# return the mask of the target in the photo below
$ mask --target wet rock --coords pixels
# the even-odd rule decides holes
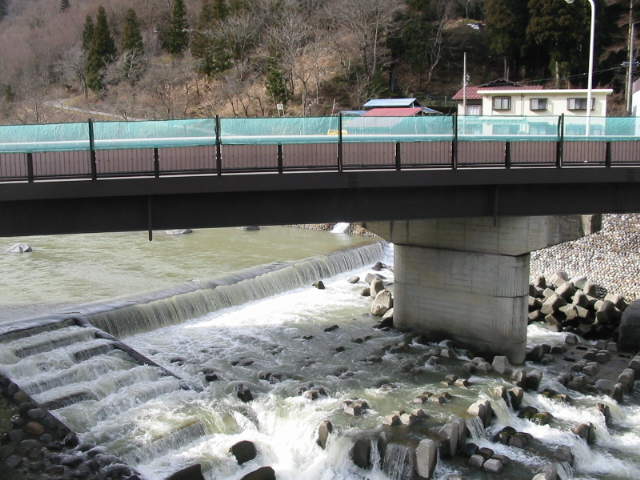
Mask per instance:
[[[316,289],[323,290],[326,288],[323,282],[324,281],[317,281],[313,283],[312,286],[316,288]]]
[[[623,313],[618,332],[618,346],[621,350],[637,352],[640,348],[640,298],[630,303]]]
[[[253,400],[253,396],[251,392],[247,387],[241,386],[237,388],[237,396],[242,402],[247,403]]]
[[[477,469],[481,469],[485,462],[485,458],[481,455],[477,454],[473,454],[469,459],[467,463],[469,466]]]
[[[275,472],[272,467],[266,466],[258,469],[242,477],[241,480],[276,480]]]
[[[370,286],[370,290],[371,296],[375,298],[379,292],[386,290],[384,284],[381,280],[376,278],[371,282]]]
[[[31,252],[33,251],[31,246],[27,244],[23,243],[18,243],[13,245],[5,250],[6,253],[24,253]]]
[[[508,375],[512,373],[513,367],[506,356],[495,356],[492,365],[493,370],[502,375]]]
[[[479,448],[476,444],[469,442],[471,443],[466,443],[461,449],[459,453],[464,456],[466,457],[470,457],[475,454],[476,454]]]
[[[335,325],[329,326],[331,327],[326,327],[324,330],[324,332],[331,332],[336,330],[339,329],[339,326],[334,324]]]
[[[557,447],[556,451],[554,453],[554,458],[559,461],[563,462],[567,462],[569,465],[573,465],[574,455],[570,446],[562,445]]]
[[[360,277],[358,276],[352,276],[347,279],[347,281],[348,283],[355,284],[359,282],[360,281]]]
[[[553,464],[548,464],[538,473],[531,480],[558,480],[557,467]]]
[[[471,415],[478,416],[483,422],[484,428],[488,427],[491,423],[493,415],[493,410],[490,401],[486,400],[482,401],[478,401],[473,404],[469,407],[467,412]]]
[[[387,311],[393,307],[393,300],[390,292],[386,290],[378,292],[375,297],[374,302],[371,308],[371,314],[375,316],[383,316]]]
[[[166,480],[204,480],[204,478],[200,464],[194,464],[170,475]]]
[[[25,426],[24,428],[27,433],[34,435],[42,435],[45,431],[44,427],[39,423],[37,422],[28,422]]]
[[[436,442],[430,439],[422,439],[418,445],[415,452],[416,456],[415,469],[418,476],[427,479],[431,479],[437,465],[437,455],[438,451]]]
[[[326,420],[319,425],[317,433],[318,437],[317,439],[317,443],[320,447],[324,449],[326,448],[329,436],[333,431],[333,426],[331,422]]]
[[[356,439],[351,449],[349,454],[352,461],[355,465],[366,470],[371,468],[370,454],[371,456],[371,440],[366,437],[361,437]]]
[[[572,429],[572,433],[573,433],[584,440],[589,444],[594,444],[596,437],[596,428],[593,424],[589,423],[583,423],[576,426]]]
[[[486,460],[483,465],[482,468],[486,471],[497,474],[502,472],[504,469],[504,464],[499,459],[493,458],[489,458],[491,459]]]
[[[241,465],[253,459],[257,456],[257,451],[255,446],[253,442],[247,441],[242,441],[233,445],[230,450],[233,455],[236,459],[239,465]]]

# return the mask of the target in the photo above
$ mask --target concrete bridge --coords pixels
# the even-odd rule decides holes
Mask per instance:
[[[64,150],[76,144],[30,143],[31,147],[5,147],[0,141],[0,236],[148,230],[168,229],[331,222],[359,222],[396,245],[396,321],[400,327],[456,339],[472,348],[508,356],[515,364],[525,360],[529,252],[591,233],[599,227],[592,214],[640,212],[640,144],[634,135],[567,139],[561,129],[554,138],[460,135],[454,123],[451,133],[387,134],[378,132],[348,136],[340,119],[336,135],[266,135],[257,140],[225,141],[217,118],[214,137],[193,142],[162,137],[155,145],[147,139],[129,139],[124,147],[100,150],[90,140],[88,149]]]

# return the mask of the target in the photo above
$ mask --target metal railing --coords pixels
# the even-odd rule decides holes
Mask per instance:
[[[64,125],[61,140],[48,132],[46,125],[41,126],[44,133],[37,134],[37,126],[28,126],[31,137],[19,130],[3,132],[3,129],[20,127],[0,127],[0,181],[35,181],[43,179],[70,178],[92,179],[134,176],[194,175],[199,174],[219,175],[244,172],[345,171],[376,169],[401,170],[433,168],[514,167],[539,167],[640,165],[640,129],[634,117],[590,119],[590,136],[585,136],[585,119],[581,117],[460,117],[450,116],[412,118],[380,117],[323,117],[315,119],[215,119],[157,122],[107,122]]]

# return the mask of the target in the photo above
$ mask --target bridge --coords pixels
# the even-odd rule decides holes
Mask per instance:
[[[504,354],[516,363],[524,361],[529,252],[592,232],[598,225],[577,215],[640,212],[640,142],[635,118],[531,117],[338,117],[311,118],[211,119],[157,122],[111,122],[0,127],[0,236],[119,231],[150,231],[164,229],[359,221],[396,245],[396,315],[399,326],[452,337],[474,348]],[[467,319],[472,315],[479,319],[470,330]],[[455,302],[458,311],[447,308]]]

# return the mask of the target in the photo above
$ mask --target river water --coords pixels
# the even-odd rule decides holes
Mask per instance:
[[[461,458],[439,460],[434,478],[443,480],[456,472],[471,480],[496,478],[529,480],[540,468],[551,461],[556,445],[570,445],[576,457],[574,468],[563,469],[563,478],[615,480],[640,479],[640,397],[634,394],[620,406],[610,398],[586,396],[566,389],[546,374],[542,386],[572,396],[570,405],[551,401],[534,392],[527,392],[524,403],[552,413],[555,421],[544,427],[520,418],[491,393],[495,386],[511,384],[500,375],[465,376],[461,361],[444,359],[431,366],[424,359],[436,345],[423,345],[398,332],[372,329],[376,319],[367,314],[372,300],[359,294],[366,283],[345,281],[352,275],[364,277],[375,259],[392,264],[392,247],[372,243],[372,238],[284,227],[267,227],[255,232],[235,229],[197,230],[190,235],[170,236],[157,232],[151,244],[144,233],[21,238],[35,248],[33,253],[0,255],[0,313],[3,322],[51,312],[82,311],[78,304],[97,302],[186,283],[202,286],[210,279],[271,262],[295,262],[286,268],[251,269],[252,291],[300,277],[306,282],[297,288],[224,308],[183,322],[159,321],[152,330],[139,327],[143,315],[161,317],[179,303],[194,303],[200,299],[173,298],[154,310],[145,309],[118,315],[99,313],[90,318],[106,330],[126,330],[124,341],[182,379],[178,380],[155,367],[138,365],[119,350],[108,350],[79,362],[77,353],[103,347],[106,341],[90,337],[84,328],[73,326],[14,341],[0,350],[0,368],[38,401],[47,405],[86,440],[126,459],[150,480],[163,480],[171,473],[194,463],[201,463],[207,480],[236,480],[263,465],[272,466],[280,480],[383,480],[400,478],[396,472],[355,467],[347,455],[356,438],[379,430],[382,418],[394,411],[415,409],[414,399],[423,391],[450,392],[454,398],[444,405],[424,403],[429,431],[435,432],[453,415],[468,417],[466,410],[476,399],[490,399],[498,415],[488,432],[475,431],[473,441],[514,460],[500,476],[470,469]],[[299,264],[295,261],[353,246],[362,246],[330,261],[340,270],[324,279],[325,290],[310,287],[306,271],[334,272],[324,258]],[[534,447],[522,449],[493,442],[491,436],[507,425],[534,436]],[[243,439],[255,443],[258,456],[240,466],[228,449]],[[590,420],[597,428],[597,445],[588,446],[569,431],[572,426]],[[530,343],[561,343],[564,336],[533,326],[528,329]],[[361,417],[352,417],[344,413],[341,404],[351,398],[366,400],[371,408]],[[212,302],[236,298],[243,282],[229,283],[215,282],[221,292]],[[327,419],[335,425],[325,450],[316,444],[317,426]],[[470,388],[448,387],[441,383],[449,372],[470,379]],[[614,420],[608,427],[594,406],[599,402],[609,406]],[[235,393],[240,388],[249,388],[255,400],[244,404]],[[393,290],[393,270],[383,269],[384,282]],[[314,400],[303,392],[322,388],[325,394]],[[36,345],[60,345],[39,353]],[[364,258],[369,264],[344,270]],[[456,350],[455,355],[464,360],[468,352]]]

